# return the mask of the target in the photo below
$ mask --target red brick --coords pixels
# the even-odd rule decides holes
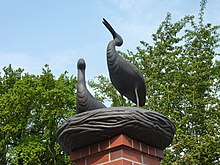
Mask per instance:
[[[123,153],[122,149],[118,149],[120,150],[111,151],[110,154],[110,160],[113,160],[123,157]]]
[[[77,150],[70,153],[70,160],[73,161],[74,161],[81,158],[81,151],[79,150]]]
[[[132,162],[127,160],[123,160],[123,164],[121,165],[132,165]]]
[[[139,142],[135,140],[133,140],[133,148],[140,151],[140,142]]]
[[[164,158],[164,154],[162,150],[161,149],[157,149],[156,147],[156,156],[162,159]]]
[[[106,165],[132,165],[132,162],[127,160],[121,159],[119,160],[113,161],[103,164]]]
[[[109,140],[104,140],[106,141],[103,141],[99,143],[100,149],[100,151],[104,151],[110,148],[109,144]]]
[[[143,146],[142,148],[143,144],[144,143],[139,142],[140,144],[140,151],[142,151],[142,150]]]
[[[85,157],[89,155],[89,147],[84,147],[86,148],[82,148],[81,151],[81,158]]]
[[[98,144],[93,144],[95,145],[90,146],[89,151],[90,151],[90,155],[92,155],[98,152]]]
[[[151,156],[143,155],[143,164],[152,165],[160,165],[160,160],[155,158]]]
[[[160,160],[164,157],[163,151],[161,150],[137,141],[123,135],[119,135],[111,139],[100,142],[89,147],[86,147],[76,151],[71,152],[70,155],[70,160],[75,162],[76,165],[96,165],[102,163],[100,164],[107,165],[138,165],[142,164],[149,165],[158,165],[160,164]]]
[[[142,152],[143,152],[147,154],[148,154],[149,148],[148,150],[148,145],[147,145],[143,143],[142,144]]]
[[[91,157],[88,158],[87,163],[89,165],[96,165],[101,163],[108,162],[109,161],[109,157],[108,153],[106,153],[104,154]]]
[[[123,149],[123,157],[137,162],[141,162],[141,153],[130,149]]]
[[[132,147],[132,143],[131,139],[124,135],[120,135],[118,136],[117,136],[111,139],[110,142],[110,147],[113,148],[118,146],[125,145],[131,147]]]
[[[110,138],[110,147],[112,148],[122,145],[123,143],[121,136],[120,135],[115,137],[114,136],[111,140]]]
[[[75,165],[85,165],[86,163],[85,164],[85,159],[80,159],[76,161],[75,160]]]
[[[132,147],[132,139],[124,135],[120,135],[123,137],[123,145],[125,145],[129,147]]]
[[[156,148],[152,147],[153,146],[148,146],[149,151],[148,154],[155,156],[156,156]]]

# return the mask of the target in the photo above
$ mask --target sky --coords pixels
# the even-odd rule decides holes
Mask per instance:
[[[106,57],[106,47],[112,36],[102,23],[102,19],[105,18],[123,38],[124,42],[122,46],[116,49],[125,52],[130,49],[135,52],[137,46],[140,46],[140,41],[152,42],[151,35],[156,32],[157,28],[164,19],[167,12],[171,13],[174,22],[179,20],[186,15],[193,15],[198,16],[200,5],[200,0],[79,0],[35,0],[0,0],[0,72],[2,72],[2,68],[11,64],[14,69],[23,68],[25,72],[38,75],[42,73],[42,69],[47,63],[56,77],[68,70],[69,75],[77,76],[77,70],[76,65],[79,58],[84,58],[86,62],[86,80],[91,79],[98,75],[102,74],[108,76]],[[210,22],[214,25],[220,24],[219,20],[220,16],[220,0],[208,0],[205,12],[205,22]]]

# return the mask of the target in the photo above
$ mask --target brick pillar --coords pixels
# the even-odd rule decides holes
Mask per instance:
[[[74,151],[70,153],[70,157],[71,161],[75,162],[75,165],[158,165],[160,164],[160,160],[164,157],[163,152],[162,150],[156,148],[142,143],[132,139],[124,135],[120,135],[107,140],[103,141],[84,148]]]

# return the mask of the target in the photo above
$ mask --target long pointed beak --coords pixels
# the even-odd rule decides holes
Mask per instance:
[[[117,34],[110,24],[109,24],[107,20],[103,18],[103,22],[102,22],[111,33],[114,39],[116,38]]]

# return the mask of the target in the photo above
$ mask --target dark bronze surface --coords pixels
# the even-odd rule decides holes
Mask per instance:
[[[129,137],[160,149],[164,149],[172,142],[175,131],[175,128],[172,122],[166,117],[159,113],[135,107],[113,107],[111,108],[106,108],[90,111],[85,112],[72,116],[67,123],[60,127],[58,131],[58,141],[64,150],[68,153],[75,150],[85,147],[121,134],[127,135]]]
[[[105,108],[106,106],[103,104],[101,102],[91,95],[91,94],[88,90],[86,86],[85,76],[85,72],[86,64],[84,60],[85,59],[79,59],[77,65],[78,72],[77,89],[76,104],[77,102],[76,108],[76,112],[79,113],[86,111],[88,111],[101,108]]]
[[[64,125],[60,127],[57,133],[58,142],[61,146],[68,154],[72,151],[88,146],[121,134],[127,135],[129,137],[149,145],[163,150],[172,142],[175,131],[175,126],[170,120],[161,114],[156,112],[150,111],[136,107],[118,107],[106,108],[104,104],[103,104],[91,95],[86,86],[85,75],[85,71],[86,65],[84,59],[79,59],[77,64],[78,72],[77,93],[76,100],[77,108],[76,110],[77,114],[71,117]],[[103,23],[112,34],[113,38],[109,43],[107,47],[107,61],[110,78],[113,84],[123,97],[123,95],[138,105],[143,106],[146,100],[146,88],[144,79],[139,70],[132,64],[117,54],[115,47],[122,45],[123,41],[120,35],[116,33],[109,23],[103,18]]]
[[[142,106],[145,104],[146,98],[146,87],[144,79],[138,68],[128,61],[126,60],[118,54],[115,48],[117,46],[121,46],[123,42],[122,37],[118,34],[117,34],[109,23],[104,19],[103,18],[103,23],[106,27],[111,33],[113,37],[113,41],[112,39],[108,44],[107,49],[107,62],[110,78],[114,86],[119,92],[122,96],[122,100],[125,95],[128,99],[137,104],[137,106]]]

